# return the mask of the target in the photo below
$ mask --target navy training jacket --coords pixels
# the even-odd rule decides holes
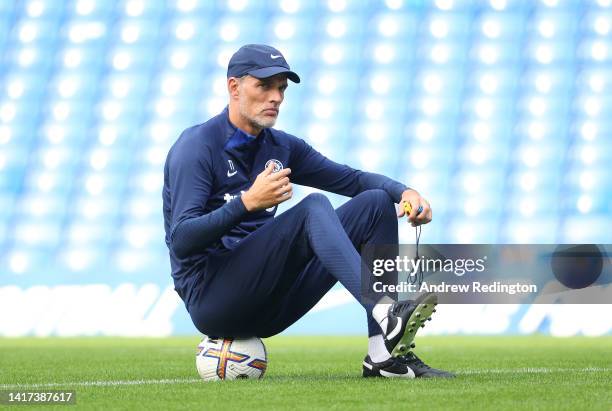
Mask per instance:
[[[249,213],[240,199],[241,193],[248,190],[269,161],[275,162],[275,169],[291,168],[290,180],[292,184],[304,185],[351,197],[370,189],[384,189],[397,203],[407,186],[379,174],[363,172],[331,161],[301,139],[276,129],[266,128],[255,138],[230,123],[227,106],[223,112],[204,123],[186,129],[171,148],[167,156],[164,168],[163,204],[165,239],[169,252],[175,289],[184,301],[188,303],[193,286],[204,273],[207,256],[211,253],[234,248],[239,241],[275,217],[277,207]]]

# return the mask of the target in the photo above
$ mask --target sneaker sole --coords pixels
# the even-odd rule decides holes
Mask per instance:
[[[426,321],[431,320],[431,315],[435,312],[435,308],[437,305],[437,297],[435,294],[425,295],[423,300],[419,302],[416,308],[410,316],[403,334],[400,340],[390,354],[395,357],[406,354],[413,347],[411,346],[416,335],[419,329],[425,326]]]

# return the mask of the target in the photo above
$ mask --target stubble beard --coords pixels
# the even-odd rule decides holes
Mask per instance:
[[[269,119],[261,118],[263,115],[260,116],[256,115],[253,116],[249,114],[245,103],[242,99],[239,105],[239,109],[240,115],[248,121],[252,127],[259,129],[268,128],[273,126],[276,122],[276,118]]]

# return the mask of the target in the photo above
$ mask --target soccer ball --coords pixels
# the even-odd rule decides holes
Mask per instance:
[[[258,379],[263,377],[267,367],[267,355],[265,347],[261,339],[254,337],[244,339],[214,338],[205,337],[198,346],[196,356],[196,367],[199,374],[203,380],[208,381],[243,379]]]

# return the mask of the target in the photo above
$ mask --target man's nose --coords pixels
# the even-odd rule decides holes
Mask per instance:
[[[269,98],[271,102],[278,102],[278,103],[282,102],[283,98],[283,93],[278,90],[275,90],[271,91]]]

